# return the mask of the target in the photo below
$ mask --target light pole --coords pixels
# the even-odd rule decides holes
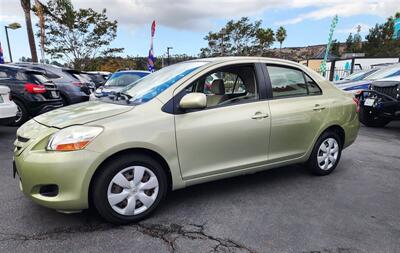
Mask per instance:
[[[167,64],[169,67],[170,63],[170,56],[169,52],[172,48],[173,50],[173,47],[167,47]]]
[[[6,38],[8,46],[9,55],[10,59],[10,62],[14,61],[12,60],[12,56],[11,49],[9,41],[8,30],[9,29],[15,30],[21,28],[21,25],[18,23],[12,23],[7,26],[5,26]]]

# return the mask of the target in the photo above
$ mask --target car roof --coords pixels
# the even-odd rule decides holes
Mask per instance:
[[[387,78],[376,80],[377,82],[390,81],[400,82],[400,75],[396,75],[398,76],[392,76]]]
[[[9,68],[9,69],[21,71],[26,72],[32,72],[37,73],[44,74],[43,72],[39,70],[33,69],[23,66],[18,66],[10,64],[2,64],[1,63],[0,68],[6,67],[4,68]]]

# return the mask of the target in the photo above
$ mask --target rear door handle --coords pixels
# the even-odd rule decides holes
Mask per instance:
[[[254,119],[258,119],[267,118],[269,115],[267,113],[257,112],[250,118]]]

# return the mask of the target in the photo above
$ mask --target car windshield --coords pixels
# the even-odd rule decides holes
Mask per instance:
[[[393,67],[393,66],[381,69],[377,71],[373,74],[367,77],[368,80],[375,80],[382,79],[388,77],[399,75],[400,75],[400,65],[396,65],[396,66]]]
[[[147,73],[124,72],[123,72],[117,72],[113,74],[112,74],[105,84],[105,86],[111,86],[124,87],[138,80],[147,74]]]
[[[346,77],[345,80],[349,80],[356,81],[361,80],[377,71],[379,69],[372,69],[370,70],[362,70],[358,72],[352,74]]]
[[[176,64],[166,67],[151,74],[126,87],[122,92],[126,93],[131,97],[130,101],[135,104],[139,104],[144,103],[150,100],[178,81],[193,71],[201,66],[206,64],[206,61],[195,61],[193,62],[185,62]]]

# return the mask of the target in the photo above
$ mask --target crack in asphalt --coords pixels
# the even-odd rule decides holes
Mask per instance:
[[[182,225],[172,223],[168,225],[160,224],[154,224],[138,223],[134,225],[126,226],[120,226],[103,223],[95,224],[73,227],[64,227],[41,233],[33,234],[29,235],[20,233],[10,233],[0,232],[0,236],[4,238],[0,238],[0,242],[7,241],[20,241],[24,242],[29,241],[58,240],[64,239],[62,235],[80,233],[88,233],[116,229],[133,228],[138,232],[156,239],[160,239],[168,246],[169,252],[173,253],[176,252],[179,246],[176,241],[180,238],[194,240],[200,240],[212,242],[215,244],[210,252],[234,252],[235,250],[239,250],[243,252],[256,253],[256,251],[230,239],[215,237],[206,233],[205,232],[205,224],[200,225],[196,224]]]
[[[169,246],[170,252],[177,252],[177,247],[176,240],[182,237],[187,239],[196,240],[207,240],[216,243],[211,252],[232,252],[232,250],[236,249],[251,253],[255,253],[257,252],[241,244],[230,239],[220,238],[209,235],[205,233],[204,228],[205,224],[201,225],[195,224],[189,224],[189,226],[184,226],[176,224],[170,224],[169,226],[158,224],[147,224],[139,223],[137,225],[138,231],[142,233],[150,236],[154,238],[158,238],[162,240]]]

